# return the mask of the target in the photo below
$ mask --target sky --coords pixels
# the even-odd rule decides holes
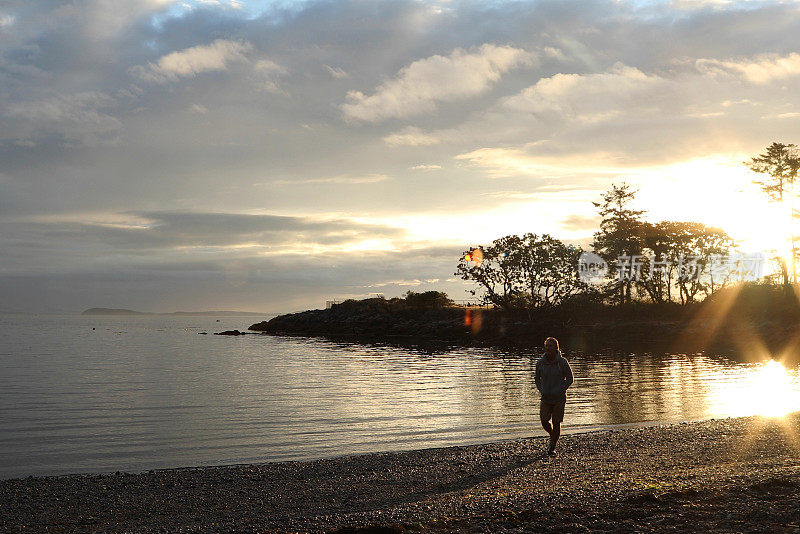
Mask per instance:
[[[626,182],[638,189],[637,204],[649,220],[694,220],[725,229],[751,251],[773,246],[777,218],[743,163],[773,142],[800,143],[800,6],[797,2],[673,1],[383,1],[75,0],[71,2],[0,0],[0,311],[63,312],[95,307],[120,307],[151,311],[228,309],[279,312],[324,307],[326,300],[441,289],[456,299],[468,299],[470,286],[453,275],[463,251],[509,234],[544,233],[586,247],[600,222],[593,202],[614,183]]]

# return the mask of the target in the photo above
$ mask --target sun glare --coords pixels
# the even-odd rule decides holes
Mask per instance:
[[[723,154],[651,169],[633,177],[632,181],[640,186],[639,202],[653,220],[669,219],[674,220],[694,220],[707,225],[721,227],[744,248],[751,251],[782,250],[787,249],[788,226],[791,222],[789,206],[770,201],[753,181],[756,177],[741,163],[747,156],[743,154]]]
[[[718,382],[710,398],[710,411],[712,416],[732,417],[758,415],[769,417],[782,417],[789,413],[800,410],[800,377],[797,372],[791,372],[781,363],[773,359],[765,363],[749,368],[744,376],[728,377]]]

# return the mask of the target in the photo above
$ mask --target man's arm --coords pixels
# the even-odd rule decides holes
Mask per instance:
[[[540,371],[540,367],[539,362],[538,360],[535,366],[535,378],[534,376],[536,387],[540,394],[542,393],[542,389]]]
[[[564,363],[565,366],[563,370],[564,374],[564,379],[563,390],[566,394],[567,389],[572,385],[574,381],[574,377],[569,363],[565,358]]]

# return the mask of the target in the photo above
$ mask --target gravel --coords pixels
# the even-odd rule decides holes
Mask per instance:
[[[361,455],[311,461],[155,470],[141,473],[86,474],[51,477],[31,477],[0,481],[0,528],[7,532],[234,532],[463,532],[638,532],[704,530],[711,532],[800,532],[800,417],[799,413],[780,418],[742,418],[564,435],[556,457],[545,456],[546,438],[538,437],[478,445]]]

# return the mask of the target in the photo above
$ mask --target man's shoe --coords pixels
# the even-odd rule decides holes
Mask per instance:
[[[557,453],[556,453],[555,449],[551,449],[553,448],[547,450],[549,451],[547,452],[548,456],[556,456]]]

